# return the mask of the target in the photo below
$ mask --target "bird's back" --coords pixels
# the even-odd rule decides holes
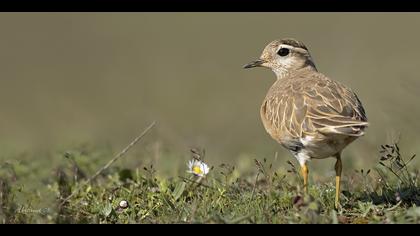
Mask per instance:
[[[327,77],[313,69],[308,68],[300,70],[282,79],[277,80],[270,89],[261,107],[261,116],[264,126],[269,134],[275,139],[285,146],[293,149],[295,145],[303,145],[305,140],[309,139],[313,142],[317,141],[321,142],[338,141],[342,140],[341,144],[334,144],[337,149],[341,149],[358,137],[362,135],[364,130],[367,125],[367,118],[363,107],[356,94],[347,87],[342,84]]]

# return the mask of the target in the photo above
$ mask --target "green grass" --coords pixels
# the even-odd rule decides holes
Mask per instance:
[[[212,167],[208,175],[201,180],[181,169],[179,176],[165,177],[154,167],[150,165],[133,168],[123,168],[116,165],[107,169],[93,181],[86,184],[88,173],[93,173],[97,163],[86,161],[86,157],[102,157],[104,151],[92,149],[67,152],[63,152],[63,157],[68,160],[51,174],[52,178],[46,179],[43,188],[18,184],[19,175],[29,171],[23,169],[16,163],[9,163],[1,168],[3,176],[0,180],[0,222],[5,223],[420,223],[420,196],[418,172],[410,169],[410,158],[402,157],[397,144],[382,146],[381,153],[378,164],[373,170],[362,170],[352,171],[343,178],[342,207],[337,211],[333,209],[335,189],[332,177],[310,182],[309,195],[304,195],[301,188],[302,182],[295,165],[291,162],[284,163],[290,169],[283,171],[265,159],[258,160],[248,169],[239,171],[234,166],[221,163]],[[80,189],[69,201],[62,204],[62,200],[69,196],[75,189]],[[124,200],[128,202],[128,207],[123,208],[118,205]],[[204,154],[198,156],[194,154],[195,158],[205,159]]]

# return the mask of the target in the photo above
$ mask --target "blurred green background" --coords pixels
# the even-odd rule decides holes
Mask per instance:
[[[419,117],[420,67],[420,33],[418,29],[420,14],[414,13],[153,13],[0,13],[0,161],[24,158],[23,153],[44,153],[50,150],[65,150],[83,143],[110,147],[113,153],[121,149],[154,119],[158,125],[145,139],[143,143],[135,147],[131,155],[137,162],[153,158],[158,164],[188,160],[190,147],[206,148],[206,161],[215,166],[222,162],[241,165],[241,161],[266,158],[271,159],[277,151],[281,166],[293,158],[266,134],[259,117],[259,107],[268,89],[275,80],[273,72],[263,69],[243,70],[242,65],[257,58],[266,44],[277,38],[292,37],[302,41],[308,46],[319,70],[330,77],[352,87],[364,104],[371,125],[366,135],[348,147],[344,153],[344,163],[355,168],[372,168],[378,159],[378,146],[401,134],[401,149],[405,154],[420,153]],[[57,163],[63,162],[59,155],[37,155],[28,162],[49,170]],[[333,161],[312,161],[317,167],[333,171]],[[101,163],[111,159],[106,155]],[[130,162],[128,157],[123,163]]]

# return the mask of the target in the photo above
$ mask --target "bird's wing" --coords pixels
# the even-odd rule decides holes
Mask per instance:
[[[290,137],[298,138],[319,132],[325,134],[340,134],[350,136],[359,136],[363,135],[363,131],[368,124],[366,115],[363,106],[355,93],[345,86],[329,79],[317,73],[313,78],[295,78],[281,84],[268,95],[263,105],[261,110],[264,122],[273,128]]]
[[[356,94],[344,85],[329,79],[321,75],[317,74],[317,78],[314,78],[312,83],[307,83],[305,87],[302,88],[301,95],[307,108],[306,115],[304,122],[308,122],[308,125],[312,125],[309,130],[315,130],[322,133],[328,134],[328,133],[348,135],[349,136],[359,136],[363,135],[363,131],[368,124],[365,111],[361,103]]]

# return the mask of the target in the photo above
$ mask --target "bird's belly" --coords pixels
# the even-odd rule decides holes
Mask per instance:
[[[320,159],[327,158],[335,155],[340,152],[350,143],[355,140],[355,137],[348,136],[342,135],[335,135],[332,137],[325,137],[317,139],[312,137],[299,138],[301,143],[302,143],[303,149],[311,158]]]
[[[306,146],[302,149],[305,150],[307,155],[311,158],[318,159],[322,159],[330,157],[338,153],[340,151],[333,146],[326,145],[322,146]]]

